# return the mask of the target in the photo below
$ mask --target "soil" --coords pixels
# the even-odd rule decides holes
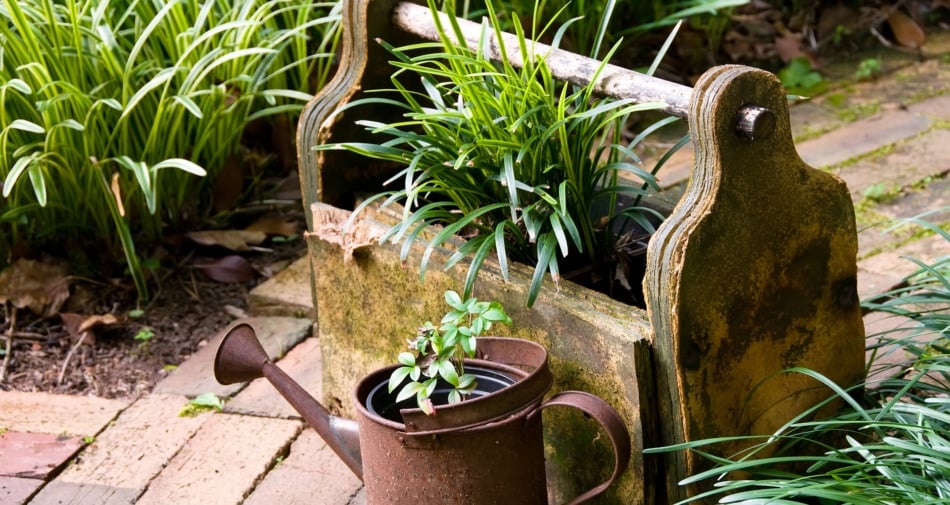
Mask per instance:
[[[194,268],[192,262],[158,271],[158,278],[163,279],[156,294],[139,319],[126,316],[135,307],[134,291],[126,287],[104,287],[87,279],[71,282],[70,297],[62,311],[86,314],[114,314],[119,322],[96,329],[92,345],[77,345],[58,315],[46,317],[36,316],[26,309],[18,310],[14,339],[4,380],[0,385],[0,391],[9,390],[95,396],[118,399],[133,399],[149,392],[174,367],[180,364],[231,322],[245,313],[247,292],[266,278],[306,253],[306,244],[302,238],[286,242],[265,245],[270,251],[242,253],[258,272],[265,273],[246,283],[224,283],[211,280]],[[11,317],[0,312],[0,335],[7,335]],[[147,331],[154,333],[150,339],[136,339]],[[5,340],[0,338],[0,357],[4,351]]]

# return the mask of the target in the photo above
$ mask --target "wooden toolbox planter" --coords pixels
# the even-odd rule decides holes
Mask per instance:
[[[665,112],[687,118],[696,153],[692,175],[682,199],[650,241],[645,286],[646,312],[562,280],[559,291],[545,287],[532,309],[523,307],[531,269],[513,265],[510,281],[503,282],[497,264],[485,263],[479,275],[478,298],[500,300],[516,322],[511,335],[536,341],[548,348],[557,390],[583,388],[618,408],[634,439],[634,453],[629,470],[605,501],[620,503],[672,503],[698,490],[679,487],[676,482],[704,467],[702,461],[685,452],[645,457],[639,449],[722,435],[768,433],[827,394],[803,376],[779,373],[793,365],[815,369],[842,384],[856,383],[864,375],[864,331],[856,288],[857,239],[851,198],[842,180],[806,166],[797,154],[791,138],[786,94],[777,78],[768,72],[741,66],[720,66],[707,71],[692,89],[608,65],[596,87],[604,96],[666,102]],[[355,123],[362,108],[340,109],[367,90],[390,87],[390,55],[374,41],[379,38],[395,45],[418,39],[436,40],[432,15],[427,7],[390,0],[344,1],[344,44],[339,73],[304,110],[297,137],[304,202],[311,211],[308,238],[313,276],[313,290],[324,371],[323,401],[349,415],[347,399],[357,380],[371,370],[392,362],[414,325],[441,312],[443,291],[463,284],[464,268],[441,269],[451,250],[435,251],[422,284],[415,264],[403,265],[397,246],[375,240],[399,218],[386,212],[366,213],[347,237],[340,230],[354,204],[354,194],[381,178],[380,167],[348,151],[314,150],[317,145],[361,140],[367,133]],[[611,464],[609,450],[598,443],[595,425],[579,416],[551,411],[545,423],[551,496],[556,502],[603,479]],[[585,83],[598,63],[564,51],[542,49],[555,78]],[[482,35],[479,25],[463,22],[470,46]],[[722,447],[723,454],[739,448]]]

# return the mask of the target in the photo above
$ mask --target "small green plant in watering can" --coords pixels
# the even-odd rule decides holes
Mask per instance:
[[[437,327],[429,320],[420,328],[415,339],[409,341],[410,352],[401,352],[397,358],[401,366],[392,372],[388,387],[391,394],[409,377],[410,381],[404,384],[397,396],[397,403],[416,395],[418,405],[427,415],[436,413],[430,396],[435,392],[439,376],[452,387],[448,395],[448,403],[458,403],[476,387],[475,376],[464,372],[463,362],[466,357],[471,358],[475,356],[477,338],[498,322],[510,325],[512,321],[498,301],[479,301],[474,297],[463,300],[457,292],[448,289],[445,294],[445,300],[451,308],[442,319]]]

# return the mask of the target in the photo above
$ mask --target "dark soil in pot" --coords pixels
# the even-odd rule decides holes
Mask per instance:
[[[392,393],[388,393],[388,378],[372,388],[366,400],[366,407],[369,412],[391,421],[399,423],[404,423],[400,410],[418,408],[415,395],[400,402],[395,401],[398,393],[405,384],[409,382],[409,377]],[[465,371],[476,376],[476,388],[471,394],[467,395],[463,401],[475,399],[495,392],[515,383],[517,379],[495,370],[473,366],[466,366]],[[442,379],[438,380],[435,393],[431,397],[433,404],[437,407],[448,404],[448,395],[453,387]]]

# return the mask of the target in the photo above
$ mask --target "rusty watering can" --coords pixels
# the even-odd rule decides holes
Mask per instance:
[[[352,395],[358,412],[358,422],[335,417],[268,358],[249,323],[239,323],[228,329],[215,357],[214,374],[219,383],[230,384],[264,376],[306,420],[365,485],[367,505],[417,505],[421,502],[475,505],[544,505],[548,504],[542,439],[541,410],[551,406],[572,406],[598,421],[612,444],[615,460],[613,471],[608,480],[572,500],[570,504],[581,503],[605,491],[626,469],[630,455],[630,436],[619,414],[603,400],[584,392],[567,391],[542,401],[553,382],[544,347],[526,340],[491,337],[478,338],[478,358],[466,361],[466,372],[477,375],[478,389],[468,400],[453,405],[436,405],[436,415],[427,416],[409,400],[398,405],[388,391],[388,379],[396,365],[377,370],[360,381]]]

